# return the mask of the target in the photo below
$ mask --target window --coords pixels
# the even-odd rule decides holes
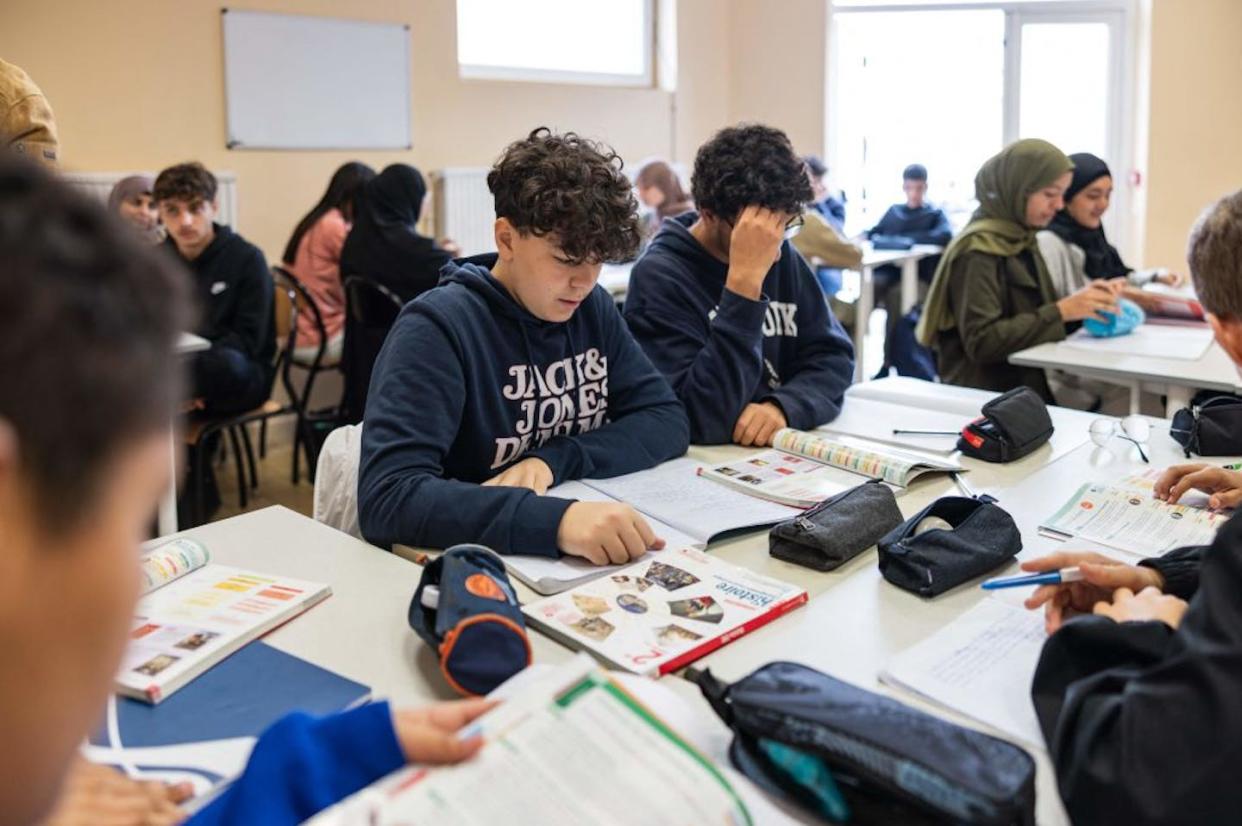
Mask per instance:
[[[462,78],[646,86],[653,83],[652,58],[654,41],[653,0],[457,0],[457,38],[459,71]]]
[[[1133,69],[1124,48],[1128,5],[1124,0],[1098,0],[1031,3],[1023,0],[834,0],[829,129],[831,182],[848,196],[847,228],[851,233],[871,227],[890,204],[902,201],[900,171],[907,163],[920,162],[929,168],[929,200],[945,207],[956,226],[962,226],[975,206],[973,179],[980,164],[1006,144],[1021,137],[1042,137],[1069,153],[1087,151],[1106,159],[1114,171],[1115,200],[1104,220],[1111,240],[1125,250],[1131,152],[1125,102]]]

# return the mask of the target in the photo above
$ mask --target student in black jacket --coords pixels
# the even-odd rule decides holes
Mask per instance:
[[[1046,606],[1050,637],[1043,650],[1032,689],[1035,708],[1049,746],[1063,800],[1073,822],[1138,824],[1237,823],[1242,809],[1242,787],[1237,778],[1242,755],[1242,516],[1233,516],[1206,548],[1184,548],[1132,567],[1092,555],[1063,553],[1025,563],[1026,570],[1047,570],[1078,564],[1087,581],[1038,589],[1027,603],[1031,607]],[[1189,247],[1190,271],[1217,341],[1237,366],[1242,364],[1242,195],[1240,191],[1217,202],[1192,230]],[[1242,475],[1203,465],[1172,467],[1157,483],[1155,495],[1173,502],[1192,487],[1209,492],[1211,507],[1228,507],[1242,499]]]
[[[837,417],[854,369],[853,346],[832,313],[808,264],[787,240],[801,228],[803,204],[812,196],[805,168],[782,131],[755,124],[723,129],[697,152],[692,179],[693,197],[700,210],[667,219],[633,269],[624,314],[633,334],[656,367],[667,377],[689,415],[691,442],[705,444],[770,445],[775,432],[784,427],[812,429]]]
[[[192,394],[203,401],[208,414],[229,414],[253,409],[268,399],[274,375],[275,336],[273,322],[273,282],[262,252],[227,226],[213,222],[218,211],[216,178],[198,162],[175,165],[159,173],[152,192],[168,235],[165,244],[192,272],[193,290],[198,300],[199,320],[196,333],[211,342],[211,349],[195,354],[192,360]]]

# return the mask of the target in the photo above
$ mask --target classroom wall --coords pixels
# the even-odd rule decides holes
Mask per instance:
[[[1242,148],[1238,145],[1242,129],[1242,4],[1239,0],[1150,0],[1150,94],[1147,142],[1144,265],[1184,269],[1186,236],[1198,214],[1213,199],[1242,187]]]
[[[454,0],[355,0],[346,6],[329,0],[230,0],[228,6],[410,23],[412,30],[413,150],[408,152],[230,151],[224,148],[225,125],[219,0],[128,0],[124,5],[85,0],[4,0],[0,18],[0,56],[26,69],[44,89],[57,115],[64,167],[77,171],[153,170],[193,157],[215,169],[235,171],[239,176],[240,229],[275,261],[297,219],[317,200],[335,166],[354,157],[377,167],[399,160],[427,169],[449,166],[488,166],[507,142],[542,124],[607,139],[631,162],[650,156],[674,153],[673,95],[662,90],[460,80],[456,73]],[[679,30],[689,60],[679,73],[689,102],[677,115],[682,153],[706,136],[724,115],[722,67],[728,58],[719,41],[727,19],[715,14],[711,0],[686,0],[678,6]]]

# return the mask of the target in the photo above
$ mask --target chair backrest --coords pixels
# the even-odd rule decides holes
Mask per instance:
[[[395,293],[381,284],[363,276],[352,275],[345,278],[343,283],[346,295],[347,313],[354,322],[369,328],[386,329],[391,327],[404,304]]]
[[[358,520],[357,492],[362,432],[362,424],[341,426],[329,433],[323,444],[319,455],[315,478],[313,512],[314,519],[357,538],[362,539]]]
[[[271,268],[273,277],[279,287],[283,286],[287,290],[291,290],[298,316],[310,318],[315,328],[319,345],[312,367],[317,370],[323,359],[327,345],[327,331],[321,312],[312,295],[296,276],[286,268],[280,265],[275,265]],[[296,318],[292,321],[295,332],[294,340],[296,341]],[[290,296],[286,296],[283,300],[288,301]],[[278,295],[278,302],[282,299]]]

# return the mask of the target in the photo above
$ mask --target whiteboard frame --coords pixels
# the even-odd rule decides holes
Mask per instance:
[[[225,121],[225,146],[232,151],[285,151],[304,152],[361,151],[407,151],[413,148],[411,65],[411,29],[410,24],[269,11],[247,8],[221,7],[221,53],[224,87]],[[337,22],[388,28],[400,28],[403,32],[402,42],[404,69],[401,81],[404,88],[403,101],[405,138],[404,143],[321,145],[306,146],[248,143],[236,137],[233,130],[235,118],[231,104],[228,47],[227,19],[230,14],[237,16],[301,18],[327,23]]]

